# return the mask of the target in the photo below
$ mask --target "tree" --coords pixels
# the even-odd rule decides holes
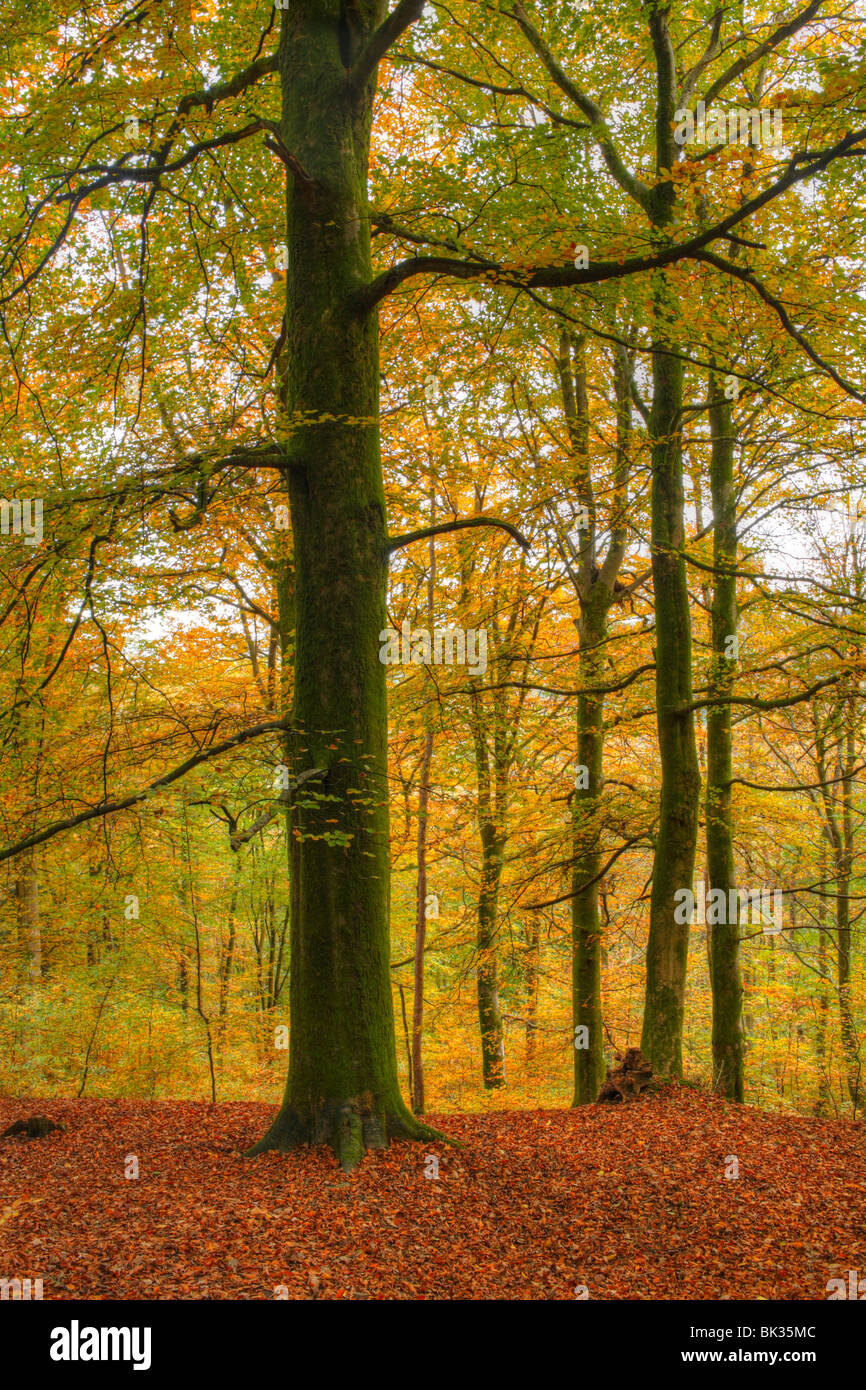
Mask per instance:
[[[605,1071],[601,995],[602,929],[599,908],[599,886],[602,875],[602,856],[599,845],[599,814],[602,804],[604,752],[604,691],[609,613],[614,602],[627,542],[626,516],[628,483],[631,461],[633,362],[622,342],[613,348],[613,375],[616,412],[616,450],[606,554],[599,556],[600,521],[592,472],[585,338],[563,333],[560,339],[557,366],[574,467],[575,531],[566,538],[566,564],[578,598],[579,675],[581,688],[577,709],[577,771],[572,798],[573,848],[571,912],[573,964],[574,1106],[595,1101]]]

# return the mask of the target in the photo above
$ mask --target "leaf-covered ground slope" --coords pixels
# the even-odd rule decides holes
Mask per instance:
[[[866,1136],[864,1126],[781,1115],[730,1105],[696,1092],[678,1089],[629,1106],[430,1117],[467,1147],[397,1145],[344,1176],[327,1151],[245,1158],[239,1152],[264,1132],[274,1112],[261,1104],[0,1100],[0,1131],[21,1115],[45,1114],[68,1127],[43,1139],[0,1142],[0,1276],[43,1278],[45,1298],[219,1298],[230,1299],[289,1298],[573,1298],[579,1284],[595,1299],[824,1299],[828,1278],[866,1268]]]

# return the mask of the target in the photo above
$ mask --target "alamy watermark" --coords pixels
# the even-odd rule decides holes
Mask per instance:
[[[840,1277],[831,1278],[826,1285],[828,1301],[841,1300],[866,1300],[866,1278],[859,1278],[859,1270],[848,1270],[847,1275],[847,1286],[844,1278]]]
[[[399,632],[392,628],[382,630],[379,635],[380,648],[379,659],[383,665],[467,665],[470,675],[483,675],[487,669],[487,629],[433,628],[432,633],[426,629],[412,629],[408,621],[404,619]]]
[[[41,498],[32,499],[22,499],[14,498],[10,500],[0,499],[0,533],[4,536],[11,534],[18,536],[24,535],[24,545],[37,546],[43,538],[43,503]]]
[[[32,1278],[2,1277],[0,1281],[0,1300],[22,1301],[43,1300],[43,1278],[30,1279]]]
[[[677,889],[675,893],[674,921],[678,924],[690,923],[704,925],[735,923],[761,925],[765,935],[781,934],[783,923],[783,892],[778,889],[710,889],[709,894],[702,879],[697,885],[697,894],[690,888]]]
[[[150,1327],[106,1327],[80,1326],[78,1319],[73,1319],[69,1327],[57,1326],[51,1332],[50,1358],[54,1361],[94,1361],[131,1362],[133,1370],[148,1370],[151,1365],[152,1331]]]
[[[719,144],[763,146],[777,146],[783,144],[783,111],[779,109],[769,110],[737,107],[726,112],[712,111],[707,114],[704,101],[698,101],[694,112],[685,108],[676,109],[674,116],[675,126],[674,141],[681,146],[687,143],[718,145]]]

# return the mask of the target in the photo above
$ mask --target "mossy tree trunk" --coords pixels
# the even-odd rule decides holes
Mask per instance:
[[[645,1001],[641,1046],[657,1076],[681,1076],[686,973],[690,923],[676,921],[676,890],[692,887],[698,831],[700,780],[692,703],[692,652],[689,595],[684,549],[685,537],[682,450],[683,370],[679,329],[681,314],[672,274],[662,269],[653,274],[651,371],[654,393],[650,417],[652,492],[651,503],[651,540],[656,628],[656,711],[661,781],[658,830],[652,878]],[[676,218],[675,184],[664,176],[681,158],[673,136],[673,116],[677,101],[676,59],[668,26],[668,9],[653,5],[649,20],[657,67],[656,168],[659,181],[649,197],[650,218],[658,238],[664,242]]]
[[[855,1118],[861,1105],[862,1087],[860,1049],[851,988],[851,881],[854,859],[854,825],[852,791],[856,761],[855,755],[854,696],[848,695],[844,707],[843,758],[841,854],[837,855],[837,883],[836,918],[837,940],[837,972],[841,1035],[846,1065],[849,1096]]]
[[[827,776],[823,774],[821,791],[825,804],[825,814],[833,856],[835,887],[836,988],[841,1042],[844,1056],[848,1091],[855,1117],[860,1105],[862,1089],[860,1047],[853,1004],[851,981],[851,879],[854,860],[854,826],[852,790],[856,760],[855,756],[854,695],[850,690],[844,692],[832,714],[834,751],[841,780],[835,783],[839,799],[835,806],[827,785]],[[820,746],[822,765],[826,756],[825,748]]]
[[[600,849],[604,746],[604,694],[598,693],[607,665],[608,617],[626,547],[625,509],[630,461],[631,415],[631,363],[623,347],[614,350],[614,382],[617,405],[617,443],[609,546],[599,568],[595,490],[590,460],[589,439],[590,428],[585,338],[563,333],[559,343],[558,370],[574,471],[573,490],[579,509],[578,540],[566,543],[566,558],[579,603],[578,628],[580,689],[577,714],[577,772],[572,797],[572,1019],[574,1030],[574,1106],[594,1102],[605,1073],[601,981],[602,930],[598,907],[602,861]]]
[[[507,763],[504,758],[504,729],[500,725],[498,710],[494,715],[492,769],[486,715],[480,701],[476,700],[473,715],[473,731],[476,763],[478,818],[481,843],[481,877],[477,913],[478,921],[476,983],[481,1046],[483,1083],[486,1089],[494,1089],[505,1085],[505,1053],[503,1024],[499,994],[498,962],[499,896],[507,839],[506,822]]]
[[[740,969],[739,920],[734,854],[731,778],[733,774],[731,705],[727,702],[735,686],[737,614],[736,577],[737,549],[736,504],[733,479],[735,436],[732,405],[725,397],[719,378],[710,376],[710,419],[711,435],[710,477],[713,507],[714,572],[711,617],[711,664],[708,695],[721,703],[709,705],[707,719],[706,847],[709,888],[723,890],[728,908],[723,920],[706,928],[710,934],[714,1089],[720,1094],[741,1102],[744,1095],[744,1037],[742,1015],[743,989]]]
[[[670,326],[677,322],[678,304],[664,272],[657,273],[655,292],[655,331],[652,355],[653,400],[650,418],[652,482],[652,560],[656,630],[656,710],[661,782],[658,830],[652,878],[645,1006],[641,1045],[657,1076],[682,1076],[682,1042],[689,929],[689,921],[677,922],[676,891],[692,887],[697,839],[700,785],[692,700],[691,637],[688,585],[683,550],[684,538],[682,446],[683,367]]]
[[[292,778],[321,769],[296,795],[290,818],[292,883],[289,1075],[282,1106],[270,1130],[251,1152],[329,1142],[345,1168],[392,1138],[429,1134],[404,1105],[398,1084],[389,955],[389,834],[385,668],[379,661],[378,635],[386,625],[386,520],[378,426],[379,396],[378,324],[375,312],[357,313],[352,299],[372,278],[367,183],[374,78],[353,85],[348,70],[385,15],[385,0],[358,0],[350,9],[338,0],[294,0],[282,17],[280,60],[282,103],[281,139],[287,155],[287,283],[284,397],[287,425],[285,481],[289,497],[294,551],[294,726],[289,753]]]
[[[424,990],[424,957],[426,946],[427,900],[428,892],[427,865],[427,842],[431,785],[431,772],[434,738],[429,716],[426,730],[419,777],[417,845],[417,893],[414,956],[414,984],[412,1030],[412,1065],[413,1085],[412,1103],[415,1114],[423,1114],[425,1109],[425,1092],[423,1048]]]
[[[434,744],[432,714],[428,706],[425,718],[425,736],[419,775],[417,844],[417,893],[414,953],[414,984],[412,1026],[412,1106],[415,1114],[423,1114],[425,1109],[425,1088],[423,1040],[426,932],[428,887],[427,858],[432,763]],[[430,536],[428,547],[427,607],[427,627],[431,632],[435,625],[436,559],[435,538]],[[434,487],[430,494],[430,526],[436,523],[436,495]]]
[[[602,696],[581,693],[578,699],[578,726],[577,749],[579,778],[574,790],[572,830],[573,857],[572,878],[572,986],[574,1038],[574,1106],[594,1102],[604,1077],[603,1025],[601,991],[601,927],[599,911],[599,878],[602,862],[599,844],[599,807],[603,776],[604,733],[603,728],[604,701]],[[581,688],[599,684],[605,664],[606,606],[603,593],[597,592],[581,607],[579,677]]]

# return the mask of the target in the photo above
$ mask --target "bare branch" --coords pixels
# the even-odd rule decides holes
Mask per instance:
[[[765,303],[775,311],[787,332],[817,366],[850,396],[866,404],[866,395],[850,383],[830,364],[818,354],[801,331],[797,329],[783,305],[749,270],[710,252],[701,251],[695,254],[695,259],[708,263],[751,286]]]
[[[278,71],[278,53],[275,52],[257,60],[228,80],[182,98],[176,109],[178,115],[187,114],[196,107],[204,106],[209,114],[215,103],[236,96],[265,76]]]
[[[386,545],[386,550],[389,554],[395,550],[406,546],[416,541],[459,530],[477,527],[494,527],[504,530],[527,551],[531,550],[530,543],[517,528],[510,523],[493,518],[481,517],[473,517],[425,528],[397,537],[389,538]]]
[[[172,770],[139,791],[123,798],[104,801],[73,816],[53,823],[33,834],[0,850],[0,861],[12,858],[26,850],[63,832],[95,819],[101,818],[132,807],[181,778],[196,767],[251,740],[272,732],[284,732],[292,727],[289,720],[266,722],[240,731],[229,739],[200,751]]]

